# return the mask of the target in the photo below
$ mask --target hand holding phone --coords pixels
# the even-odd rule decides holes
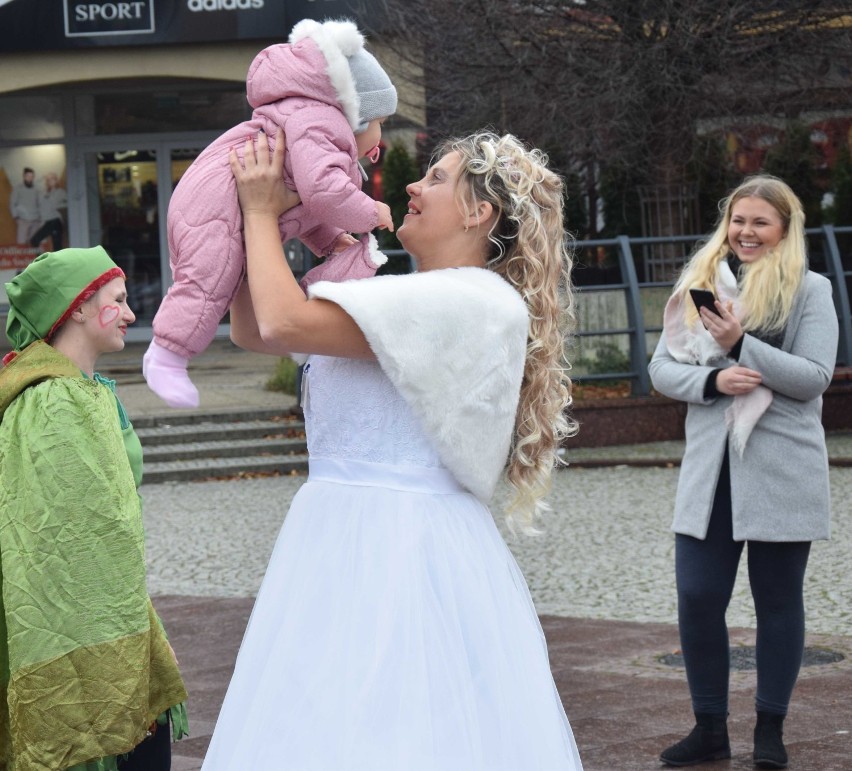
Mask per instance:
[[[710,311],[721,318],[721,314],[715,305],[716,299],[712,291],[707,290],[690,288],[689,292],[693,302],[699,311],[702,307],[706,307]]]

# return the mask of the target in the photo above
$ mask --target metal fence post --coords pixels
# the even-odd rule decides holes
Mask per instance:
[[[621,234],[617,238],[621,272],[626,286],[626,306],[630,337],[631,367],[637,375],[632,387],[633,395],[646,396],[650,394],[650,378],[648,372],[648,360],[645,327],[638,282],[629,239]]]
[[[851,322],[850,304],[840,252],[833,225],[826,225],[821,228],[826,246],[826,258],[832,280],[840,324],[840,335],[838,349],[838,361],[848,366],[852,364],[852,339],[850,335]]]

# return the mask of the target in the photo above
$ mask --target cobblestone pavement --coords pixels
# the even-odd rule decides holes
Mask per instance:
[[[498,517],[498,522],[526,577],[540,614],[626,621],[676,623],[676,604],[673,570],[674,540],[669,527],[678,469],[619,467],[596,469],[569,469],[557,473],[552,499],[553,511],[546,519],[543,536],[511,538]],[[142,486],[149,561],[149,587],[152,595],[186,595],[215,597],[250,597],[256,594],[277,533],[294,494],[305,479],[301,476],[151,485]],[[832,541],[814,543],[806,581],[806,604],[809,633],[852,635],[852,521],[852,468],[831,468],[831,483],[834,508]],[[743,558],[728,618],[730,626],[754,628],[755,623]]]
[[[531,587],[547,638],[554,677],[577,738],[586,771],[649,771],[660,768],[658,753],[692,726],[683,668],[663,666],[656,656],[677,649],[672,535],[668,529],[678,469],[626,466],[568,470],[558,473],[544,535],[537,538],[507,538]],[[305,477],[268,478],[142,485],[150,570],[149,587],[175,646],[190,693],[191,737],[173,746],[173,771],[199,771],[257,589],[288,506]],[[838,664],[803,668],[794,696],[793,714],[784,727],[792,767],[802,771],[849,771],[852,698],[852,584],[848,569],[852,555],[852,466],[831,468],[835,540],[814,545],[806,585],[809,645],[843,652],[848,658]],[[289,406],[292,400],[262,390],[275,362],[236,350],[225,341],[217,341],[191,366],[205,408]],[[746,771],[751,768],[754,672],[733,672],[731,678],[731,734],[733,759],[700,765],[712,771]],[[131,417],[168,412],[137,376],[144,346],[135,345],[114,360],[121,393]],[[683,442],[571,450],[568,460],[679,458]],[[729,618],[732,645],[754,645],[754,619],[744,570],[739,579]],[[835,458],[852,458],[852,433],[828,437],[829,453]]]

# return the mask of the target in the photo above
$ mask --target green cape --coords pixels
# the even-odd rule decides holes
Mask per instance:
[[[86,379],[70,361],[45,343],[34,343],[0,372],[0,758],[0,770],[33,771],[65,768],[101,757],[126,753],[143,739],[147,728],[163,711],[187,698],[173,655],[147,595],[141,507],[117,420],[115,397],[97,382]]]

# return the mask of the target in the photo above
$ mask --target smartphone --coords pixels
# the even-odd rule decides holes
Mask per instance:
[[[695,288],[689,290],[690,295],[697,309],[706,308],[718,316],[722,316],[716,307],[715,304],[716,299],[714,295],[711,291],[702,289],[693,289]]]

